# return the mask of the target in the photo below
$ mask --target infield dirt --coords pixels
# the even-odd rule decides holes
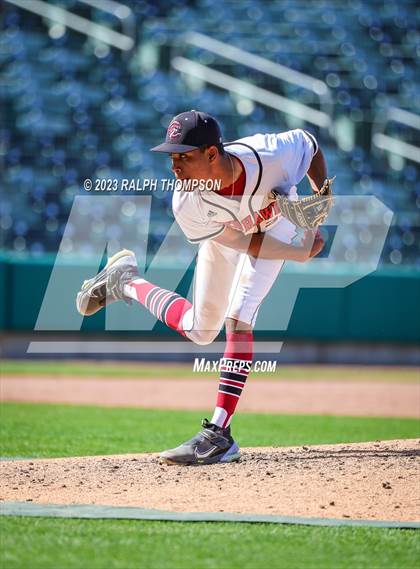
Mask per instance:
[[[293,380],[276,381],[253,376],[241,397],[238,411],[301,414],[323,414],[371,417],[420,417],[420,381],[388,382],[352,380]],[[96,377],[12,376],[5,375],[1,379],[0,400],[20,402],[82,404],[122,407],[132,407],[168,409],[201,410],[209,412],[217,391],[216,378],[176,379],[155,378],[151,379],[133,379]]]
[[[14,460],[0,463],[2,485],[0,499],[4,501],[23,501],[60,504],[93,504],[142,507],[171,511],[196,512],[227,512],[310,517],[345,518],[371,520],[420,521],[420,440],[396,440],[365,443],[280,448],[264,447],[244,449],[240,463],[222,464],[200,467],[184,467],[160,465],[156,454],[147,454],[48,459]]]

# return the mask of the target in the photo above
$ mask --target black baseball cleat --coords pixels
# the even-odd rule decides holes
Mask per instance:
[[[91,279],[84,281],[81,289],[76,298],[76,304],[78,312],[84,316],[89,316],[94,314],[107,305],[118,300],[123,300],[127,302],[131,302],[129,298],[124,295],[124,285],[138,277],[137,261],[135,255],[132,251],[125,249],[110,257],[104,269]]]
[[[191,439],[173,449],[166,450],[159,455],[159,462],[171,465],[202,465],[231,462],[239,460],[240,456],[239,448],[237,444],[231,436],[230,427],[223,429],[211,423],[206,419],[203,419],[202,424],[203,430]]]

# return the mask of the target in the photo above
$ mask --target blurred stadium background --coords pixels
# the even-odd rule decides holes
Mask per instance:
[[[290,326],[282,337],[303,346],[332,345],[331,351],[299,349],[291,359],[329,361],[335,352],[345,361],[419,363],[420,319],[419,308],[420,106],[418,4],[413,0],[274,1],[254,0],[141,0],[121,3],[108,0],[5,0],[2,7],[2,28],[0,36],[1,110],[0,143],[1,189],[0,214],[1,240],[0,278],[2,343],[4,355],[24,355],[22,339],[34,338],[33,331],[58,248],[71,256],[72,252],[89,260],[96,242],[106,238],[112,251],[124,246],[124,230],[147,239],[147,255],[152,259],[173,221],[170,192],[153,192],[150,229],[141,223],[141,213],[128,201],[120,224],[106,222],[99,207],[85,215],[90,237],[76,251],[69,226],[62,241],[74,197],[85,194],[81,182],[86,178],[169,178],[168,163],[148,149],[160,141],[171,116],[190,108],[208,110],[221,121],[226,141],[258,132],[304,127],[316,134],[327,156],[330,174],[337,174],[336,192],[343,195],[375,195],[395,213],[376,274],[342,290],[306,291],[300,295]],[[168,269],[184,259],[185,240],[176,238],[165,260]],[[104,322],[94,317],[83,329],[99,334]],[[346,256],[349,265],[357,261],[356,245],[349,240]],[[363,242],[372,239],[367,228],[361,227]],[[165,333],[158,325],[154,335]]]

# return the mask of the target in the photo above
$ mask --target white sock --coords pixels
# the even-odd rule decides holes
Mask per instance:
[[[128,284],[125,284],[123,289],[124,295],[134,300],[138,300],[138,297],[135,288]],[[141,284],[148,281],[146,281],[143,279],[139,278],[132,281],[133,282],[137,284]]]
[[[226,419],[227,415],[228,414],[226,410],[220,407],[216,407],[212,418],[210,422],[220,427],[223,427],[223,425]],[[225,427],[229,426],[227,424]]]

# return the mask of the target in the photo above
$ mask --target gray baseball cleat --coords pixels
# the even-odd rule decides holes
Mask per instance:
[[[203,430],[191,439],[173,449],[166,450],[159,455],[159,462],[172,465],[202,465],[231,462],[239,460],[240,456],[239,448],[237,444],[231,436],[230,427],[223,429],[211,423],[206,419],[203,419],[202,424]]]
[[[124,295],[124,285],[138,277],[137,261],[135,255],[132,251],[125,249],[110,257],[104,269],[91,279],[84,281],[81,290],[77,295],[76,302],[77,309],[79,313],[85,316],[89,316],[94,314],[104,307],[112,302],[119,300],[130,302],[130,299]]]

